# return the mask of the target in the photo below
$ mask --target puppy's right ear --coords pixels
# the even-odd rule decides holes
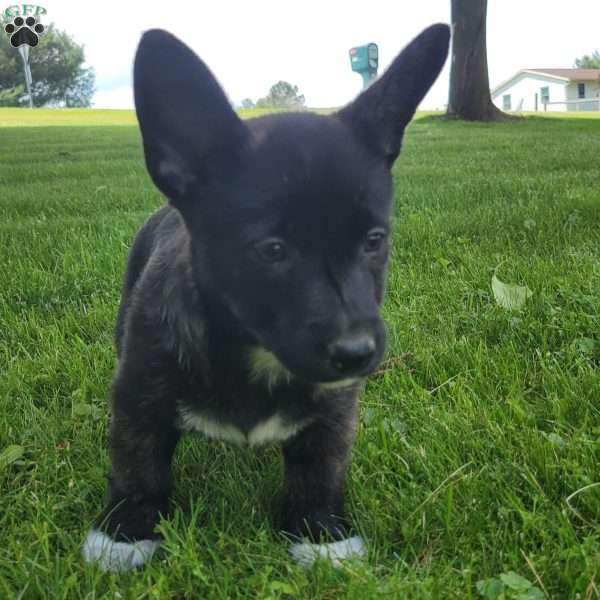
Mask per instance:
[[[438,76],[445,62],[448,53],[450,37],[450,28],[444,24],[436,24],[426,29],[409,44],[395,59],[385,73],[350,104],[337,113],[340,120],[349,126],[362,141],[377,155],[384,159],[390,167],[400,152],[404,130],[413,116],[418,106]]]
[[[144,33],[137,51],[134,66],[134,90],[136,110],[142,136],[147,168],[156,186],[181,210],[192,200],[190,190],[222,177],[236,160],[248,134],[247,129],[232,108],[223,91],[210,71],[191,49],[166,31],[155,29]]]

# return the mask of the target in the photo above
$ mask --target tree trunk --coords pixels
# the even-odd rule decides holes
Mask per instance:
[[[449,100],[447,114],[452,117],[469,120],[486,121],[501,119],[504,115],[492,102],[490,93],[488,72],[486,42],[486,26],[487,0],[451,0],[451,17],[453,29],[452,44]]]

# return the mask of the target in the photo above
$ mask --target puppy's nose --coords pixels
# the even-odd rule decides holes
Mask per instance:
[[[328,347],[329,355],[334,368],[341,374],[349,374],[358,372],[368,365],[374,354],[376,346],[375,341],[371,336],[364,334],[356,336],[349,336],[338,339]]]

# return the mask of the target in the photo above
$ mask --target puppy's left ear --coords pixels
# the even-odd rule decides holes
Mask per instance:
[[[138,48],[134,65],[134,90],[136,110],[142,135],[147,168],[155,184],[177,208],[185,212],[199,199],[194,197],[193,190],[227,175],[239,157],[248,134],[247,128],[233,110],[223,91],[206,65],[182,42],[166,31],[155,29],[144,33]]]
[[[337,113],[338,118],[351,128],[364,143],[391,166],[399,154],[404,130],[414,114],[419,104],[437,78],[447,58],[450,36],[450,28],[444,24],[436,24],[426,29],[418,36],[399,54],[385,73],[350,104]]]

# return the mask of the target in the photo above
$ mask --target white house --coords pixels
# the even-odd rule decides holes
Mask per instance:
[[[491,92],[493,101],[496,106],[505,112],[516,111],[595,111],[600,110],[600,69],[587,69],[572,68],[568,69],[523,69],[496,87]]]

